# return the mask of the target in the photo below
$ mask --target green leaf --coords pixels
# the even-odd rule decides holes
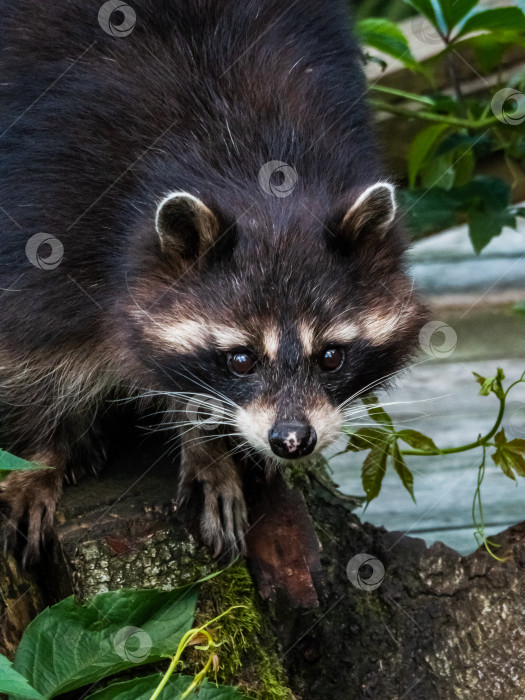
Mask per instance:
[[[375,18],[368,18],[357,23],[357,32],[362,43],[389,55],[406,65],[416,69],[421,68],[415,60],[410,49],[408,41],[403,32],[399,29],[398,25],[385,19]]]
[[[481,385],[481,389],[479,395],[486,396],[490,395],[492,379],[488,379],[484,376],[480,375],[476,372],[473,372],[474,378],[475,376],[477,382]]]
[[[150,700],[151,696],[158,686],[163,676],[159,674],[155,674],[146,677],[115,683],[87,697],[91,700]],[[246,697],[233,687],[218,686],[205,680],[199,689],[197,694],[192,693],[189,697],[196,697],[200,700],[242,700]],[[159,696],[159,700],[179,700],[184,691],[189,687],[193,680],[192,676],[181,676],[170,680]]]
[[[409,429],[398,431],[397,437],[412,447],[419,450],[423,450],[438,454],[439,450],[431,438],[415,430]]]
[[[450,128],[447,124],[435,124],[424,129],[417,134],[409,147],[408,158],[409,185],[412,189],[416,184],[417,176],[424,162],[436,148],[438,142],[442,134]]]
[[[476,160],[473,149],[462,151],[461,157],[456,157],[454,168],[455,177],[454,184],[456,186],[461,186],[467,184],[472,178],[476,164]]]
[[[502,470],[505,475],[509,478],[516,480],[513,470],[520,476],[525,476],[525,458],[518,454],[505,450],[497,450],[492,456],[494,461]]]
[[[502,181],[496,178],[477,177],[468,184],[458,189],[460,195],[463,199],[463,205],[466,209],[468,216],[470,239],[476,253],[480,253],[492,239],[500,234],[504,226],[515,226],[515,220],[509,210],[511,187]]]
[[[39,465],[25,460],[3,450],[0,450],[0,471],[29,470],[34,470],[48,468],[43,465]]]
[[[437,19],[433,4],[430,0],[403,0],[415,9],[421,14],[427,17],[431,22],[435,26],[439,25]]]
[[[503,428],[494,438],[497,449],[492,458],[497,466],[499,466],[507,477],[516,480],[514,472],[523,477],[525,476],[525,459],[523,455],[525,452],[525,440],[516,439],[508,442]]]
[[[479,394],[482,396],[488,396],[493,393],[501,400],[504,398],[505,392],[502,384],[505,379],[505,375],[502,369],[498,368],[495,377],[486,378],[475,372],[472,373],[481,387]]]
[[[471,181],[468,185],[458,189],[458,196],[462,204],[466,204],[474,207],[485,204],[488,209],[492,209],[503,210],[507,208],[510,202],[510,195],[511,189],[509,185],[497,177],[478,176]]]
[[[386,411],[382,407],[378,406],[378,399],[374,396],[369,396],[362,399],[362,403],[367,407],[367,411],[369,415],[374,421],[387,427],[393,430],[393,425],[392,420]]]
[[[411,190],[402,190],[397,194],[401,206],[404,211],[406,220],[409,228],[415,237],[419,237],[427,233],[443,230],[452,226],[457,222],[458,203],[453,193],[439,188],[428,190],[420,188]]]
[[[396,441],[393,446],[392,452],[393,464],[396,471],[400,478],[402,483],[411,496],[412,500],[416,502],[413,489],[413,476],[406,463]]]
[[[475,54],[476,60],[480,68],[483,73],[488,73],[496,69],[507,51],[517,46],[525,46],[525,38],[522,33],[507,29],[498,31],[498,33],[474,35],[464,39],[461,44],[472,48]]]
[[[151,590],[123,590],[100,594],[87,603],[81,604],[71,597],[44,611],[35,618],[24,633],[15,658],[14,666],[46,699],[98,681],[108,676],[141,664],[155,662],[174,653],[184,633],[191,629],[199,588],[195,585],[171,591]]]
[[[514,228],[516,227],[516,219],[506,210],[493,209],[485,208],[484,212],[476,210],[470,212],[468,217],[469,225],[469,234],[474,250],[478,254],[488,245],[493,238],[501,234],[504,227],[507,226]]]
[[[514,439],[508,443],[508,448],[512,451],[521,455],[525,455],[525,439]]]
[[[496,445],[499,447],[504,446],[507,444],[507,440],[506,435],[504,429],[500,430],[495,436],[494,440]]]
[[[390,449],[390,442],[385,440],[383,443],[377,443],[366,457],[362,467],[362,483],[367,498],[368,503],[377,497],[380,491],[382,482],[386,471],[387,461]]]
[[[363,428],[351,434],[345,451],[351,451],[356,452],[370,449],[375,443],[382,443],[389,437],[389,433],[381,429],[369,428]]]
[[[4,656],[0,654],[0,693],[12,695],[25,700],[44,700],[43,696],[29,684],[25,677],[16,671],[13,667],[12,663]]]
[[[448,30],[450,31],[478,4],[479,0],[440,0],[440,3]]]
[[[513,480],[516,481],[516,478],[513,471],[513,467],[512,460],[509,460],[506,455],[503,451],[498,450],[491,456],[496,465],[500,467],[504,475]]]
[[[436,157],[427,162],[422,170],[421,177],[423,187],[428,189],[435,188],[441,188],[446,190],[450,190],[454,184],[455,176],[453,161],[454,160],[451,154],[447,154],[446,156]]]
[[[431,108],[435,108],[438,100],[438,96],[430,96],[420,95],[416,93],[410,92],[387,86],[376,84],[370,84],[369,89],[379,93],[387,94],[407,100],[423,104]]]
[[[468,150],[471,151],[478,149],[486,149],[490,144],[489,134],[483,135],[481,139],[479,134],[470,134],[463,131],[456,131],[446,136],[439,144],[436,150],[436,155],[441,156],[450,152],[461,154]]]
[[[457,36],[462,36],[468,33],[485,30],[495,32],[502,30],[512,29],[516,31],[521,31],[525,30],[525,16],[523,11],[516,7],[506,7],[502,8],[488,9],[477,13],[468,18],[461,28]]]
[[[480,250],[486,242],[488,236],[498,235],[502,225],[509,225],[515,215],[514,211],[509,209],[511,187],[497,177],[477,176],[467,184],[452,188],[447,192],[438,187],[427,190],[420,188],[401,191],[399,198],[404,209],[409,226],[414,232],[423,233],[442,229],[452,225],[460,219],[460,214],[468,217],[473,228],[471,232],[476,250]],[[491,223],[485,225],[474,212],[483,215]]]

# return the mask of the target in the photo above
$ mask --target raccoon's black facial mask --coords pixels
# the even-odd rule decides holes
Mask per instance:
[[[400,264],[402,244],[395,226],[396,206],[393,186],[378,182],[353,197],[350,205],[331,215],[326,226],[307,232],[289,233],[281,238],[265,238],[228,223],[198,199],[186,193],[173,193],[160,202],[156,222],[162,258],[170,278],[149,315],[154,324],[140,330],[150,365],[167,391],[206,393],[225,402],[225,425],[243,441],[267,456],[288,459],[302,458],[331,444],[348,418],[348,403],[402,367],[411,353],[423,318],[422,309],[412,297],[412,288]],[[229,240],[229,247],[213,252],[222,240]]]

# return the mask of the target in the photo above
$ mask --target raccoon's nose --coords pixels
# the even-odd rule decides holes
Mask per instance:
[[[284,421],[275,424],[269,432],[269,441],[272,451],[280,457],[288,459],[294,459],[312,454],[317,441],[317,436],[314,428],[306,424],[294,421]]]

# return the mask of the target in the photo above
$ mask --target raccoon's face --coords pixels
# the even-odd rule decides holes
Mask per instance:
[[[386,381],[404,365],[412,352],[426,314],[412,294],[412,286],[401,266],[403,244],[397,229],[395,197],[391,184],[379,183],[364,189],[336,211],[313,213],[309,207],[269,212],[268,219],[249,213],[231,222],[188,193],[174,193],[162,201],[157,210],[158,251],[164,264],[154,280],[148,273],[149,288],[155,290],[146,302],[147,316],[136,311],[136,339],[145,363],[168,393],[177,391],[191,402],[192,393],[198,396],[197,405],[202,406],[206,394],[219,410],[222,431],[270,458],[290,460],[309,456],[331,444],[347,421],[351,401]],[[149,296],[142,286],[142,299]]]

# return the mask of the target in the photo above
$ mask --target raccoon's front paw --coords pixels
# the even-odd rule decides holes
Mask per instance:
[[[200,529],[203,540],[212,551],[214,557],[219,557],[231,561],[241,554],[245,554],[246,550],[245,541],[245,534],[248,522],[247,511],[242,489],[238,483],[228,482],[218,487],[208,483],[204,483],[204,506],[200,522]]]
[[[239,555],[245,553],[245,533],[248,520],[242,485],[242,481],[238,466],[229,454],[231,447],[220,435],[211,440],[208,435],[205,444],[199,441],[200,434],[197,430],[186,434],[182,444],[182,454],[178,498],[179,502],[185,502],[189,505],[198,505],[200,517],[200,531],[203,541],[211,550],[214,557],[220,557],[231,561]]]
[[[0,514],[3,521],[4,549],[22,550],[22,564],[24,567],[39,560],[42,546],[47,542],[53,532],[53,523],[56,506],[62,491],[62,472],[57,469],[45,469],[38,471],[11,473],[0,485]]]

